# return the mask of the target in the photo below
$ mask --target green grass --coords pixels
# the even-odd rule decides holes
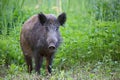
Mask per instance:
[[[71,0],[61,0],[61,5],[56,2],[56,0],[23,0],[19,1],[11,0],[11,2],[8,0],[4,0],[0,1],[0,80],[34,80],[40,79],[47,80],[45,79],[56,80],[119,80],[120,78],[120,39],[120,17],[120,1],[118,0],[75,0],[77,1]],[[33,70],[33,74],[29,74],[25,71],[27,71],[26,64],[25,64],[21,49],[20,50],[19,38],[22,25],[26,19],[27,20],[32,15],[40,13],[40,12],[47,13],[52,13],[56,15],[58,15],[62,12],[66,12],[67,16],[67,21],[63,28],[62,26],[60,29],[63,38],[63,42],[58,50],[54,59],[53,66],[53,71],[52,76],[46,76],[45,69],[45,63],[43,64],[42,69],[41,75],[37,75]],[[60,10],[60,6],[61,8],[63,10]]]
[[[46,77],[45,73],[42,73],[42,75],[37,75],[37,74],[33,72],[34,73],[29,74],[25,72],[24,66],[22,66],[20,67],[13,64],[11,65],[9,70],[7,72],[7,76],[6,73],[3,71],[6,71],[5,68],[1,67],[1,69],[4,69],[1,71],[5,73],[3,74],[2,72],[2,76],[4,76],[4,78],[0,78],[0,79],[9,80],[7,79],[12,80],[10,79],[15,80],[34,80],[32,79],[37,80],[82,80],[80,79],[85,80],[119,80],[120,78],[119,69],[120,65],[116,62],[115,64],[119,66],[115,66],[113,67],[117,69],[115,69],[111,68],[114,66],[109,67],[109,66],[101,62],[97,62],[99,63],[89,63],[81,64],[81,65],[79,64],[68,70],[59,70],[58,68],[54,69],[53,70],[52,75],[47,75]],[[118,71],[115,71],[116,70]]]

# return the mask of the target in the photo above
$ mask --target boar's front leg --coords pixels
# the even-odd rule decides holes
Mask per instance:
[[[52,70],[52,63],[54,55],[53,57],[53,55],[51,56],[46,57],[46,64],[47,74],[51,73],[49,74],[51,74]]]
[[[40,70],[43,60],[43,56],[42,56],[37,53],[35,53],[35,71],[39,74],[40,74]]]

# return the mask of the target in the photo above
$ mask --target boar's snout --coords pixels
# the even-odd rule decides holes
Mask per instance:
[[[54,43],[50,43],[48,47],[50,50],[55,50],[56,48],[55,44]]]
[[[54,51],[56,49],[56,45],[58,42],[58,40],[56,32],[51,32],[53,31],[49,32],[47,37],[48,49],[52,51]]]

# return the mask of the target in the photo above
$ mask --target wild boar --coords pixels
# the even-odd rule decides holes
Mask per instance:
[[[33,68],[32,67],[32,59],[34,59],[35,65],[35,71],[38,73],[40,73],[40,69],[43,61],[43,57],[47,58],[46,59],[46,68],[48,73],[51,73],[52,62],[54,57],[54,55],[59,46],[61,42],[61,37],[59,29],[60,26],[64,25],[64,24],[66,21],[66,13],[62,13],[57,17],[56,17],[52,14],[46,14],[41,13],[37,14],[28,19],[23,25],[20,36],[20,42],[21,48],[23,52],[28,69],[28,71],[30,74]]]

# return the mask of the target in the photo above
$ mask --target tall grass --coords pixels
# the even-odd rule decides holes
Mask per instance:
[[[8,0],[5,0],[1,1],[1,10],[0,15],[1,13],[0,22],[0,33],[5,35],[9,34],[13,35],[17,34],[16,38],[17,37],[19,37],[19,34],[16,32],[20,30],[15,30],[17,26],[22,26],[21,24],[30,16],[34,14],[36,14],[40,12],[49,13],[53,13],[57,14],[61,12],[66,12],[68,17],[67,18],[66,28],[65,29],[61,29],[62,34],[65,41],[61,47],[62,50],[58,51],[58,56],[64,56],[63,58],[64,62],[65,60],[68,61],[67,59],[71,58],[73,64],[76,60],[79,61],[79,59],[83,59],[87,61],[88,60],[92,57],[93,58],[89,60],[99,60],[103,59],[105,55],[110,56],[109,58],[112,58],[112,60],[119,60],[119,23],[115,22],[119,20],[118,16],[120,15],[119,10],[119,0],[112,1],[112,0],[99,1],[99,0],[93,1],[95,0],[86,0],[88,1],[80,0],[75,1],[71,0],[65,0],[67,1],[60,0],[56,1],[46,0],[30,1],[26,0],[18,1],[20,0],[14,1],[15,0],[10,1]],[[111,6],[109,8],[109,5],[113,5]],[[70,54],[65,54],[65,53],[69,53]],[[73,56],[76,58],[72,58]],[[19,38],[16,39],[19,40]],[[67,44],[70,43],[69,45]],[[114,44],[114,49],[113,47]],[[67,51],[65,50],[68,49]],[[23,10],[24,8],[24,12]]]
[[[10,29],[16,27],[18,23],[22,23],[21,22],[23,18],[22,19],[23,15],[22,6],[23,6],[24,0],[15,0],[17,1],[11,0],[1,0],[0,3],[0,34],[4,34],[5,35],[9,34]]]

